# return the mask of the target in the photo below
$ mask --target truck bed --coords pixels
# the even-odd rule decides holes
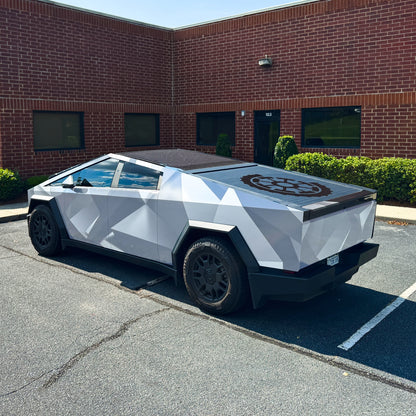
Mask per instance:
[[[367,188],[333,181],[296,172],[284,170],[256,164],[244,164],[239,166],[230,166],[202,171],[195,171],[194,174],[248,192],[257,194],[262,197],[272,200],[281,204],[304,212],[304,221],[369,201],[376,198],[376,194],[374,190]]]

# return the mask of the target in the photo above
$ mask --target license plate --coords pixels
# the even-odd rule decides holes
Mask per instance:
[[[333,266],[338,264],[339,262],[339,255],[337,254],[332,256],[328,258],[327,259],[327,265],[329,266]]]

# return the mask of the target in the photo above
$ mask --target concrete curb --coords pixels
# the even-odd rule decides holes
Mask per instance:
[[[383,221],[394,221],[401,222],[409,224],[416,224],[416,208],[401,207],[385,205],[377,205],[376,214],[376,220]]]
[[[3,217],[4,216],[0,216],[0,223],[4,223],[21,220],[26,219],[27,215],[27,211],[26,213],[20,214],[14,214]]]
[[[27,217],[28,209],[27,203],[23,202],[21,203],[12,204],[4,205],[0,206],[0,223],[4,223],[14,221],[25,219]]]

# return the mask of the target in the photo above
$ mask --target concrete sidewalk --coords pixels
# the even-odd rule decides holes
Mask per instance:
[[[416,224],[416,208],[400,207],[396,206],[384,205],[377,205],[376,214],[376,219],[383,221],[395,221],[402,222],[410,224]]]
[[[411,208],[394,206],[384,205],[377,205],[376,218],[377,220],[386,221],[394,221],[412,224],[416,224],[416,208]],[[27,202],[21,202],[21,203],[2,205],[0,205],[0,223],[1,223],[19,220],[26,218],[28,210]]]
[[[28,211],[28,202],[19,202],[21,203],[8,204],[4,205],[0,205],[0,223],[8,222],[13,221],[20,220],[26,218]]]

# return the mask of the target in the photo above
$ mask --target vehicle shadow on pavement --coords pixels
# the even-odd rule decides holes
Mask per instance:
[[[389,304],[397,298],[395,296],[346,283],[333,291],[304,303],[270,302],[258,311],[246,310],[225,320],[268,337],[330,356],[337,356],[416,382],[416,367],[413,363],[416,359],[416,302],[405,301],[402,305],[376,326],[350,349],[346,351],[338,347]]]
[[[270,301],[260,309],[254,310],[248,305],[245,309],[231,315],[216,317],[221,320],[250,331],[253,335],[258,334],[287,344],[289,348],[293,345],[330,357],[339,356],[360,364],[412,381],[416,383],[416,366],[413,364],[416,360],[416,302],[405,301],[402,305],[346,352],[338,347],[366,323],[393,301],[396,297],[385,293],[347,283],[330,292],[309,301],[301,303]],[[171,280],[163,285],[158,285],[147,290],[182,302],[191,303],[184,288],[175,288]]]
[[[345,341],[386,306],[397,297],[384,293],[347,283],[330,292],[303,303],[297,303],[270,301],[260,309],[254,310],[249,306],[238,312],[218,319],[274,340],[330,356],[340,356],[352,361],[411,381],[416,382],[416,338],[416,302],[406,301],[347,352],[337,347]],[[133,290],[137,290],[144,287],[150,292],[184,304],[185,308],[193,307],[183,285],[176,287],[172,278],[150,287],[145,286],[148,282],[160,277],[162,273],[137,266],[115,259],[72,248],[54,260],[106,280],[112,279],[121,286]]]
[[[143,268],[133,264],[106,256],[71,247],[66,249],[62,255],[52,258],[68,266],[74,267],[89,274],[94,274],[99,277],[112,279],[121,286],[133,290],[137,290],[146,285],[147,282],[159,277],[162,273],[149,269]]]

